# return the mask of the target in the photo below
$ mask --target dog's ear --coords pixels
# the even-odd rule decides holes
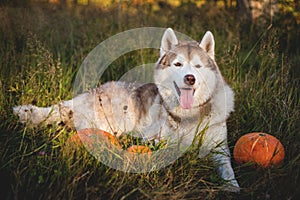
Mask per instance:
[[[164,54],[170,50],[173,46],[178,44],[178,40],[174,32],[171,28],[168,28],[164,33],[164,34],[162,38],[160,50],[160,56],[164,55]]]
[[[199,46],[204,50],[205,50],[210,57],[211,58],[214,60],[214,56],[215,52],[214,54],[215,50],[214,52],[215,47],[215,43],[213,34],[209,31],[207,31],[204,36],[202,40],[201,41]]]

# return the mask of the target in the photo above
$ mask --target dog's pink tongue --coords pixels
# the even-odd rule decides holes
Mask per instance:
[[[185,109],[190,109],[192,106],[194,99],[193,94],[193,90],[191,89],[180,89],[181,94],[180,97],[180,103],[182,108]]]

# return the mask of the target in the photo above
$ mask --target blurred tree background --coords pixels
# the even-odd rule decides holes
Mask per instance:
[[[22,49],[26,36],[25,32],[29,30],[34,33],[45,42],[49,42],[50,50],[61,50],[62,43],[67,44],[69,49],[77,49],[76,45],[82,45],[84,42],[87,48],[97,44],[93,37],[85,37],[95,31],[102,35],[97,39],[105,39],[109,35],[132,28],[147,26],[170,27],[200,39],[199,34],[206,30],[213,30],[225,40],[230,41],[235,38],[240,41],[244,50],[249,49],[271,25],[278,38],[279,51],[290,54],[290,62],[299,63],[299,57],[294,55],[299,54],[300,34],[299,24],[300,24],[300,5],[299,0],[164,0],[166,1],[158,0],[1,0],[0,4],[2,23],[0,27],[0,43],[7,43],[9,37],[16,42],[15,47]],[[20,8],[15,13],[10,8]],[[295,72],[299,78],[300,72],[294,69]],[[21,24],[21,19],[26,22]],[[81,32],[76,33],[76,28]],[[63,57],[69,60],[70,57]],[[30,18],[35,15],[37,17]]]

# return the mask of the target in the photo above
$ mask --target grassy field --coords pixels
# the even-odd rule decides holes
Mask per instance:
[[[0,191],[0,199],[297,199],[300,195],[300,94],[299,90],[300,36],[299,25],[290,13],[279,13],[271,23],[248,26],[240,22],[234,9],[227,10],[207,4],[199,8],[187,3],[177,7],[164,6],[159,10],[153,11],[150,5],[142,5],[122,7],[116,6],[106,9],[81,6],[66,8],[62,6],[35,3],[35,4],[0,5]],[[62,126],[35,127],[26,127],[18,123],[17,118],[12,115],[12,107],[21,104],[35,104],[39,106],[47,106],[72,97],[73,82],[77,71],[87,54],[98,44],[109,37],[125,30],[146,26],[161,27],[170,27],[195,39],[201,39],[206,30],[210,30],[214,33],[216,42],[216,60],[224,76],[235,92],[236,107],[228,122],[230,151],[240,136],[248,132],[261,131],[273,134],[282,142],[287,153],[282,165],[268,169],[256,169],[238,165],[232,160],[236,175],[242,189],[239,195],[220,191],[221,180],[208,158],[199,159],[196,152],[190,151],[171,165],[158,171],[140,174],[132,174],[114,170],[103,165],[82,148],[73,144],[69,139],[76,131]],[[156,61],[158,53],[148,50],[139,50],[127,54],[118,59],[105,71],[101,81],[116,80],[125,72],[135,66]]]

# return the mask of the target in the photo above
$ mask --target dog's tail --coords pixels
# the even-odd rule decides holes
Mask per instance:
[[[18,116],[21,123],[27,123],[32,125],[35,126],[39,124],[53,124],[58,123],[56,124],[62,123],[66,124],[72,121],[73,117],[73,110],[72,101],[67,101],[48,107],[39,107],[32,105],[25,105],[17,106],[13,107],[13,111],[14,115]]]

